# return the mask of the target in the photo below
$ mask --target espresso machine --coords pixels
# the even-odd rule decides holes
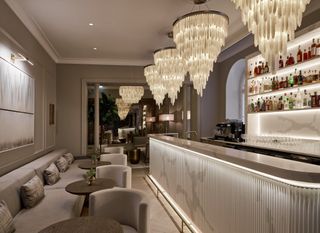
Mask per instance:
[[[227,120],[226,122],[222,122],[217,124],[215,129],[214,138],[216,140],[220,140],[236,142],[242,142],[243,140],[241,137],[241,135],[245,133],[245,126],[242,121],[236,120]]]

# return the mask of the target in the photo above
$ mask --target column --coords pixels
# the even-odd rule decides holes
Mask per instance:
[[[95,111],[94,117],[95,115],[94,124],[94,148],[96,152],[98,148],[99,150],[100,148],[100,144],[99,140],[100,132],[99,111],[99,99],[100,95],[99,84],[95,84],[95,103],[94,107]]]

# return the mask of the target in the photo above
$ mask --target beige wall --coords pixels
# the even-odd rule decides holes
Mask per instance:
[[[30,66],[28,63],[17,62],[14,64],[35,79],[36,90],[35,97],[35,134],[34,145],[25,147],[7,152],[0,153],[0,175],[1,175],[15,168],[40,156],[48,150],[52,149],[55,145],[55,126],[49,126],[48,121],[48,107],[49,103],[56,104],[56,66],[52,59],[48,55],[22,23],[11,10],[4,1],[0,1],[0,57],[10,62],[11,52],[19,52],[30,58],[33,62],[35,66]]]

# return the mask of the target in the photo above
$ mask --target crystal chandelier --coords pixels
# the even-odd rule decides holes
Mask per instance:
[[[249,31],[254,34],[254,42],[255,46],[259,46],[259,50],[261,51],[262,55],[274,70],[277,55],[286,55],[287,51],[287,41],[294,39],[294,31],[301,25],[302,15],[306,8],[306,5],[310,3],[310,0],[256,0],[232,0],[236,5],[236,7],[241,9],[243,23],[247,24]]]
[[[226,14],[216,11],[209,10],[207,11],[198,11],[187,14],[177,19],[173,25],[173,39],[186,62],[191,80],[198,94],[202,96],[205,87],[211,71],[213,70],[213,63],[216,62],[218,56],[221,51],[221,47],[225,45],[225,39],[227,35],[227,29],[229,20]],[[206,1],[200,1],[194,0],[196,4],[200,4]]]
[[[144,93],[144,88],[141,86],[120,86],[119,91],[120,95],[125,103],[130,104],[134,104],[139,102],[142,97]]]
[[[149,86],[157,105],[160,106],[162,103],[167,93],[166,89],[163,84],[163,82],[160,76],[159,76],[157,67],[154,65],[149,65],[144,68],[144,74],[146,78],[146,80]]]
[[[130,107],[131,105],[124,102],[123,99],[119,98],[116,99],[116,103],[118,110],[118,114],[121,120],[124,120],[125,119],[127,115],[130,110]]]
[[[162,80],[164,86],[167,91],[172,104],[173,105],[182,86],[186,72],[185,61],[182,57],[177,49],[172,47],[156,50],[154,54],[154,59],[158,73]]]

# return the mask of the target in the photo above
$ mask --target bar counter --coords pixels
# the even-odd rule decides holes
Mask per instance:
[[[188,217],[199,232],[239,233],[320,233],[320,166],[249,152],[181,139],[155,135],[150,137],[150,176],[172,199]]]

